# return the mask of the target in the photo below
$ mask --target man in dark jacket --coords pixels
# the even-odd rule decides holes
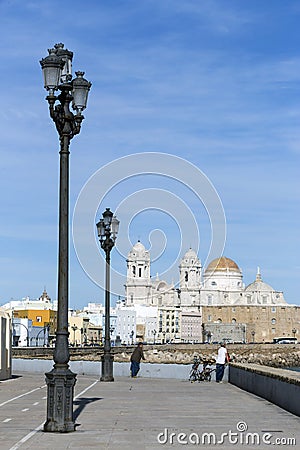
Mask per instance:
[[[131,363],[130,372],[131,370],[131,377],[135,378],[140,369],[140,363],[141,359],[145,360],[143,352],[143,344],[144,343],[140,342],[135,349],[132,354],[130,359]]]

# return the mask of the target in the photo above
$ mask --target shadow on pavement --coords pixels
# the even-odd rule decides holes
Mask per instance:
[[[78,406],[74,412],[73,415],[74,420],[76,420],[86,406],[89,404],[99,400],[101,400],[103,399],[98,397],[94,397],[88,398],[82,397],[74,401],[74,405],[78,405]]]

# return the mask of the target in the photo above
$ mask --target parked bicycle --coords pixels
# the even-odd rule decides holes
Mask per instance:
[[[197,358],[194,358],[194,361],[190,373],[189,377],[189,381],[193,382],[198,381],[198,382],[202,381],[206,381],[210,382],[211,381],[212,373],[216,370],[209,366],[210,362],[205,362],[204,361],[202,370],[199,369],[200,363],[201,365],[201,360]]]
[[[199,366],[200,364],[200,360],[196,358],[194,358],[194,362],[193,363],[192,368],[189,375],[189,381],[193,382],[198,380],[200,376]]]

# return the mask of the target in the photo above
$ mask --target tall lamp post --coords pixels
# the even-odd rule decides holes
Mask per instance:
[[[56,340],[53,356],[54,366],[51,372],[46,373],[47,393],[47,419],[44,425],[44,432],[70,432],[75,430],[75,424],[73,416],[73,400],[74,386],[76,382],[76,375],[69,369],[68,324],[69,243],[69,148],[71,139],[80,132],[83,117],[82,112],[86,107],[88,94],[91,86],[90,82],[83,78],[84,72],[76,72],[76,78],[72,78],[72,63],[73,53],[65,48],[63,44],[56,44],[53,49],[48,50],[49,55],[40,61],[44,78],[44,86],[48,93],[46,99],[49,105],[50,116],[54,122],[59,136],[60,144],[59,212],[59,238],[58,261],[58,302]],[[75,115],[70,111],[71,101]],[[59,95],[54,95],[57,90],[61,91]]]
[[[157,332],[155,328],[154,330],[153,328],[152,333],[154,337],[153,340],[154,338],[154,346],[156,342],[155,343],[156,334]]]
[[[114,247],[118,232],[119,226],[119,222],[110,209],[106,207],[106,211],[102,214],[103,218],[96,224],[101,247],[104,251],[106,256],[106,270],[105,293],[105,332],[104,353],[102,356],[102,372],[100,381],[114,381],[113,372],[113,356],[111,353],[110,326],[110,254],[113,247]]]
[[[113,341],[112,336],[115,329],[115,327],[111,326],[110,327],[110,338],[112,343]]]
[[[73,344],[75,348],[76,345],[76,338],[75,340],[76,336],[76,332],[78,329],[78,327],[74,324],[75,325],[71,326],[72,329],[74,334],[73,337]]]
[[[132,330],[130,334],[131,340],[131,345],[133,345],[133,344],[134,330]]]

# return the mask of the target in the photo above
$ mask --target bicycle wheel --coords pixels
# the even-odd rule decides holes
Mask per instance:
[[[197,376],[195,372],[196,371],[192,371],[190,374],[189,379],[189,381],[194,382],[197,380]]]

